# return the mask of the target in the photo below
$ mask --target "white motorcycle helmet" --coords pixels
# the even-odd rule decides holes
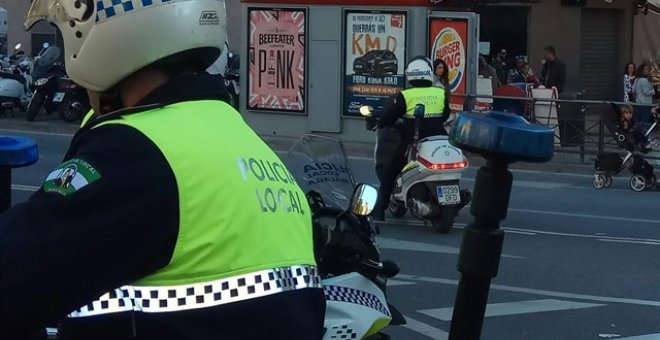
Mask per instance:
[[[406,80],[414,86],[417,86],[427,84],[432,84],[434,79],[432,61],[428,58],[423,56],[419,56],[412,59],[408,64],[405,71]]]
[[[135,72],[153,63],[188,50],[187,56],[200,61],[205,69],[217,59],[226,39],[226,16],[224,0],[34,0],[24,24],[26,31],[39,21],[46,20],[56,25],[61,32],[64,40],[65,60],[67,74],[78,84],[92,91],[105,92]]]

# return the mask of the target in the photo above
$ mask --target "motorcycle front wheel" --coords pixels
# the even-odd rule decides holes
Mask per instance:
[[[28,105],[26,115],[26,120],[29,121],[34,121],[37,115],[41,109],[45,100],[45,96],[44,94],[39,92],[35,92]]]
[[[432,229],[436,232],[445,234],[450,232],[452,228],[456,214],[454,206],[442,206],[440,210],[440,214],[437,215],[431,218]]]
[[[73,107],[73,100],[66,98],[58,105],[58,114],[62,120],[69,123],[73,123],[79,121],[82,117],[83,113]]]
[[[392,215],[393,216],[398,218],[404,216],[408,210],[403,202],[399,202],[394,199],[391,199],[388,206],[389,210]]]

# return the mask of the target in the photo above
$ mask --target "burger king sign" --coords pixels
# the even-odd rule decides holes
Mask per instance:
[[[448,66],[448,74],[450,89],[451,92],[464,92],[465,87],[464,82],[466,67],[466,50],[464,42],[458,31],[452,27],[445,27],[435,36],[435,40],[432,45],[432,51],[431,55],[433,60],[440,59],[444,60]]]

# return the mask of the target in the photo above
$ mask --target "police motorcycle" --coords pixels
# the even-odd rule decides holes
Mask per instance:
[[[325,333],[323,339],[390,339],[380,331],[388,325],[405,325],[405,318],[387,301],[386,294],[387,279],[398,275],[399,267],[392,261],[382,261],[375,240],[376,231],[368,218],[376,202],[378,193],[376,188],[366,184],[356,185],[350,169],[342,142],[338,139],[323,136],[307,134],[302,136],[292,147],[287,154],[287,164],[297,182],[306,193],[316,228],[340,242],[332,242],[315,247],[316,260],[322,277],[326,300]],[[359,241],[361,252],[356,252],[341,243],[348,238]]]
[[[450,233],[455,217],[461,209],[471,201],[471,192],[467,189],[461,189],[460,182],[463,171],[470,165],[461,150],[451,145],[448,140],[448,136],[432,136],[419,140],[419,133],[424,115],[424,105],[418,104],[415,109],[415,129],[413,141],[409,146],[406,152],[408,162],[396,179],[392,195],[389,201],[388,208],[391,214],[396,217],[402,217],[409,210],[412,216],[425,222],[430,221],[434,231],[441,233]],[[373,108],[369,106],[361,106],[360,111],[361,115],[367,118],[367,128],[374,131],[380,128],[378,124],[378,117],[374,115]],[[397,124],[403,123],[401,118]]]
[[[34,85],[35,91],[27,109],[26,120],[33,121],[42,108],[49,114],[56,110],[61,119],[66,122],[73,122],[77,121],[88,111],[90,107],[85,89],[74,83],[71,79],[67,77],[63,64],[57,62],[61,54],[61,49],[56,46],[51,46],[45,43],[42,50],[37,60],[33,77],[35,80]]]
[[[17,43],[14,48],[14,53],[10,56],[4,58],[2,65],[2,70],[0,73],[0,105],[2,109],[2,113],[6,114],[7,109],[11,112],[12,108],[17,108],[21,111],[24,112],[32,95],[31,87],[31,77],[34,67],[34,62],[31,57],[24,56],[25,52],[21,50],[22,44]]]

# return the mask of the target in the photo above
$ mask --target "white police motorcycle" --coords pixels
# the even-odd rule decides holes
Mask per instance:
[[[31,74],[34,69],[34,61],[28,57],[23,57],[19,60],[17,56],[21,51],[22,43],[17,43],[14,48],[14,52],[11,57],[4,57],[2,71],[0,74],[0,103],[3,112],[10,109],[17,108],[24,113],[32,96],[31,85]]]
[[[390,339],[380,331],[388,325],[398,325],[405,324],[405,318],[386,300],[386,285],[388,279],[398,274],[399,268],[393,261],[380,261],[380,254],[375,242],[376,231],[367,217],[374,208],[378,195],[377,188],[364,184],[356,185],[347,160],[342,142],[334,138],[309,134],[301,137],[289,151],[287,157],[287,164],[297,182],[306,193],[315,222],[336,232],[349,233],[363,241],[365,253],[354,253],[344,247],[328,247],[315,250],[318,265],[322,276],[326,299],[325,333],[323,339]]]
[[[415,109],[415,130],[413,142],[408,148],[406,152],[408,162],[396,179],[392,195],[389,201],[388,208],[391,214],[396,217],[403,217],[408,210],[415,217],[425,222],[429,221],[434,231],[441,233],[449,233],[452,227],[455,217],[462,208],[470,202],[472,193],[467,189],[461,189],[460,182],[463,172],[469,164],[462,151],[449,143],[448,136],[432,136],[419,140],[419,133],[422,120],[424,116],[424,105],[417,105]],[[377,119],[373,114],[373,108],[366,106],[361,106],[360,111],[363,116],[372,119]],[[371,129],[380,128],[376,123]]]

